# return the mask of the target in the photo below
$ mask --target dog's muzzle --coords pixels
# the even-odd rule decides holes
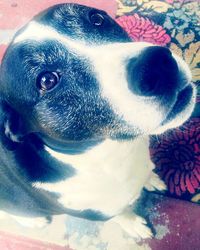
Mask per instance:
[[[118,115],[122,117],[128,124],[133,125],[140,133],[151,134],[158,130],[163,132],[167,129],[179,126],[189,118],[194,107],[196,93],[194,85],[190,82],[192,78],[190,70],[186,63],[179,57],[174,54],[167,48],[153,45],[149,43],[139,42],[134,43],[114,44],[99,48],[95,55],[98,55],[98,60],[93,60],[102,91],[102,95],[107,99]]]

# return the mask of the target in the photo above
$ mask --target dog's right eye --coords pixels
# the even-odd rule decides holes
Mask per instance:
[[[52,72],[46,71],[48,72],[44,72],[40,74],[39,75],[37,79],[37,87],[42,91],[46,91],[50,90],[55,87],[58,83],[60,79],[60,78],[57,72]]]

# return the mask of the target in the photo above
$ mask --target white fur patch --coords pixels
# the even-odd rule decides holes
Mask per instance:
[[[83,44],[79,42],[75,42],[71,39],[68,38],[68,37],[58,33],[57,31],[49,26],[40,24],[34,21],[31,21],[23,32],[16,37],[13,42],[14,44],[23,42],[27,40],[44,41],[48,39],[51,39],[56,40],[65,45],[69,48],[78,52],[83,55],[86,48]],[[82,52],[82,53],[79,52],[83,51]]]
[[[149,159],[148,140],[147,138],[145,139],[137,139],[133,141],[123,142],[108,140],[88,151],[79,155],[70,155],[59,153],[47,147],[46,148],[47,152],[60,161],[67,164],[71,164],[76,169],[77,174],[73,177],[57,183],[35,183],[36,186],[51,191],[60,193],[61,195],[60,201],[65,207],[78,210],[91,209],[100,211],[105,214],[112,216],[118,214],[130,203],[131,203],[138,198],[139,194],[152,170],[152,166]]]
[[[132,237],[136,239],[141,239],[152,238],[153,236],[153,235],[150,228],[147,225],[147,223],[145,219],[133,213],[133,211],[129,210],[131,211],[125,211],[121,214],[111,219],[112,220],[121,226],[122,229]]]

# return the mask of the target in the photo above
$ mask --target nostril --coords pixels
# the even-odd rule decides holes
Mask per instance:
[[[138,58],[134,58],[129,61],[127,68],[128,83],[129,87],[135,94],[145,96],[151,96],[163,94],[166,89],[171,88],[176,88],[177,81],[178,75],[178,66],[169,49],[157,46],[153,46],[147,48],[140,54]]]

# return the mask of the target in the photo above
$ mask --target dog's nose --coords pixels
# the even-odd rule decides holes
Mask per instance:
[[[155,96],[162,95],[165,93],[177,88],[178,78],[178,71],[179,73],[178,67],[176,61],[173,57],[169,49],[163,47],[155,46],[150,46],[142,51],[140,55],[136,58],[130,59],[127,70],[129,88],[136,94],[142,96]]]

